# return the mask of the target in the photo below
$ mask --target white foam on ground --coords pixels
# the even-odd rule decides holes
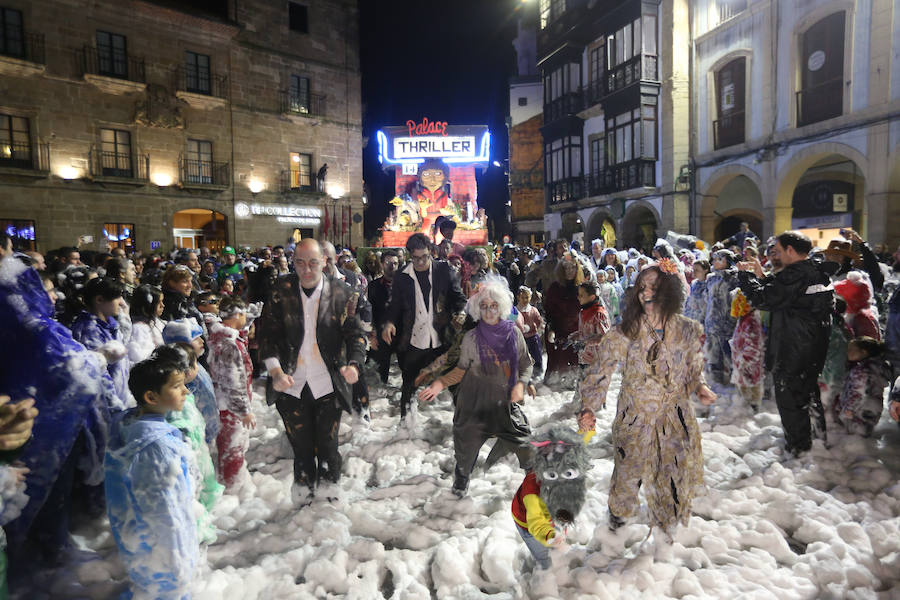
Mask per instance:
[[[516,532],[510,513],[511,498],[524,476],[510,456],[487,473],[476,468],[467,498],[458,499],[449,492],[453,471],[452,406],[446,397],[421,407],[415,428],[398,430],[398,409],[387,400],[393,397],[400,379],[393,373],[390,386],[373,386],[371,428],[345,416],[340,433],[345,468],[339,486],[323,489],[311,504],[298,510],[291,503],[292,460],[277,411],[264,405],[257,384],[253,408],[258,420],[246,459],[251,471],[241,487],[224,496],[213,512],[220,537],[207,551],[207,566],[196,582],[194,598],[237,600],[285,598],[629,598],[884,598],[900,596],[900,430],[886,415],[871,439],[852,438],[831,430],[828,450],[818,441],[811,452],[798,459],[785,457],[779,417],[771,401],[755,416],[731,398],[723,398],[709,421],[702,421],[707,491],[695,499],[690,526],[677,528],[671,541],[649,531],[644,515],[611,534],[606,524],[606,500],[613,465],[609,431],[613,408],[598,414],[598,433],[589,447],[593,457],[587,502],[569,535],[569,548],[553,552],[554,567],[548,573],[532,572],[533,561]],[[61,569],[42,574],[28,598],[109,598],[122,588],[125,578],[105,519],[79,523],[75,540],[79,549]],[[534,428],[553,418],[568,420],[574,427],[572,393],[542,387],[538,398],[527,398],[524,409]]]

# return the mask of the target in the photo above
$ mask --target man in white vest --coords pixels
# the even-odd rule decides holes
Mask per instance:
[[[415,233],[407,240],[406,247],[412,260],[395,279],[386,321],[382,328],[382,339],[389,344],[398,336],[398,356],[403,379],[400,398],[401,422],[405,421],[415,386],[415,379],[420,371],[448,349],[452,335],[452,325],[461,326],[465,319],[464,310],[466,299],[461,290],[458,277],[446,261],[432,261],[432,243],[427,236],[421,233]]]

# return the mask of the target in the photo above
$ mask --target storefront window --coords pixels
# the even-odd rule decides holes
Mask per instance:
[[[103,231],[105,237],[107,241],[112,247],[129,248],[134,248],[134,224],[130,223],[105,223]]]
[[[11,219],[0,219],[0,225],[5,233],[9,236],[13,243],[14,248],[21,250],[36,250],[35,220]]]

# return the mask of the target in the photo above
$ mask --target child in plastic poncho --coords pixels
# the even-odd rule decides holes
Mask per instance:
[[[843,425],[848,433],[861,435],[867,437],[871,435],[880,418],[883,408],[884,389],[891,384],[891,366],[884,358],[886,344],[870,337],[856,337],[848,344],[847,355],[849,366],[846,378],[838,401],[835,405],[835,416],[837,421]]]
[[[741,291],[737,289],[733,293],[731,316],[738,319],[734,334],[730,341],[733,365],[731,381],[737,388],[742,399],[755,413],[759,411],[762,398],[764,370],[764,354],[765,342],[762,324],[759,313],[749,303]]]
[[[198,533],[202,542],[210,544],[216,540],[216,530],[212,523],[211,511],[225,489],[217,480],[214,465],[204,436],[206,425],[204,418],[195,403],[195,399],[188,384],[196,379],[199,367],[195,351],[189,343],[180,342],[157,348],[154,356],[180,362],[185,368],[185,385],[189,391],[182,410],[169,412],[166,416],[166,421],[180,430],[193,451],[193,461],[191,465],[191,473],[196,497],[200,504],[197,513]]]
[[[190,471],[192,452],[179,430],[164,419],[167,412],[183,410],[188,392],[184,384],[183,364],[154,356],[133,366],[128,384],[139,406],[119,414],[113,425],[105,462],[107,514],[120,556],[129,574],[135,599],[189,599],[199,553],[192,477]]]

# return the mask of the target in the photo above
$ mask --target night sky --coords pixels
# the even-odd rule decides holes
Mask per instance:
[[[409,118],[419,122],[423,117],[452,124],[487,124],[492,132],[492,160],[503,162],[508,153],[505,119],[508,111],[508,78],[515,74],[515,53],[511,43],[516,34],[516,10],[522,0],[360,0],[360,31],[363,111],[363,135],[369,139],[363,158],[364,176],[370,194],[366,220],[366,237],[371,238],[384,223],[393,193],[393,178],[382,171],[377,159],[376,131],[384,126],[404,125]],[[485,208],[490,219],[505,220],[506,180],[503,169],[491,166],[479,179],[479,205]]]

